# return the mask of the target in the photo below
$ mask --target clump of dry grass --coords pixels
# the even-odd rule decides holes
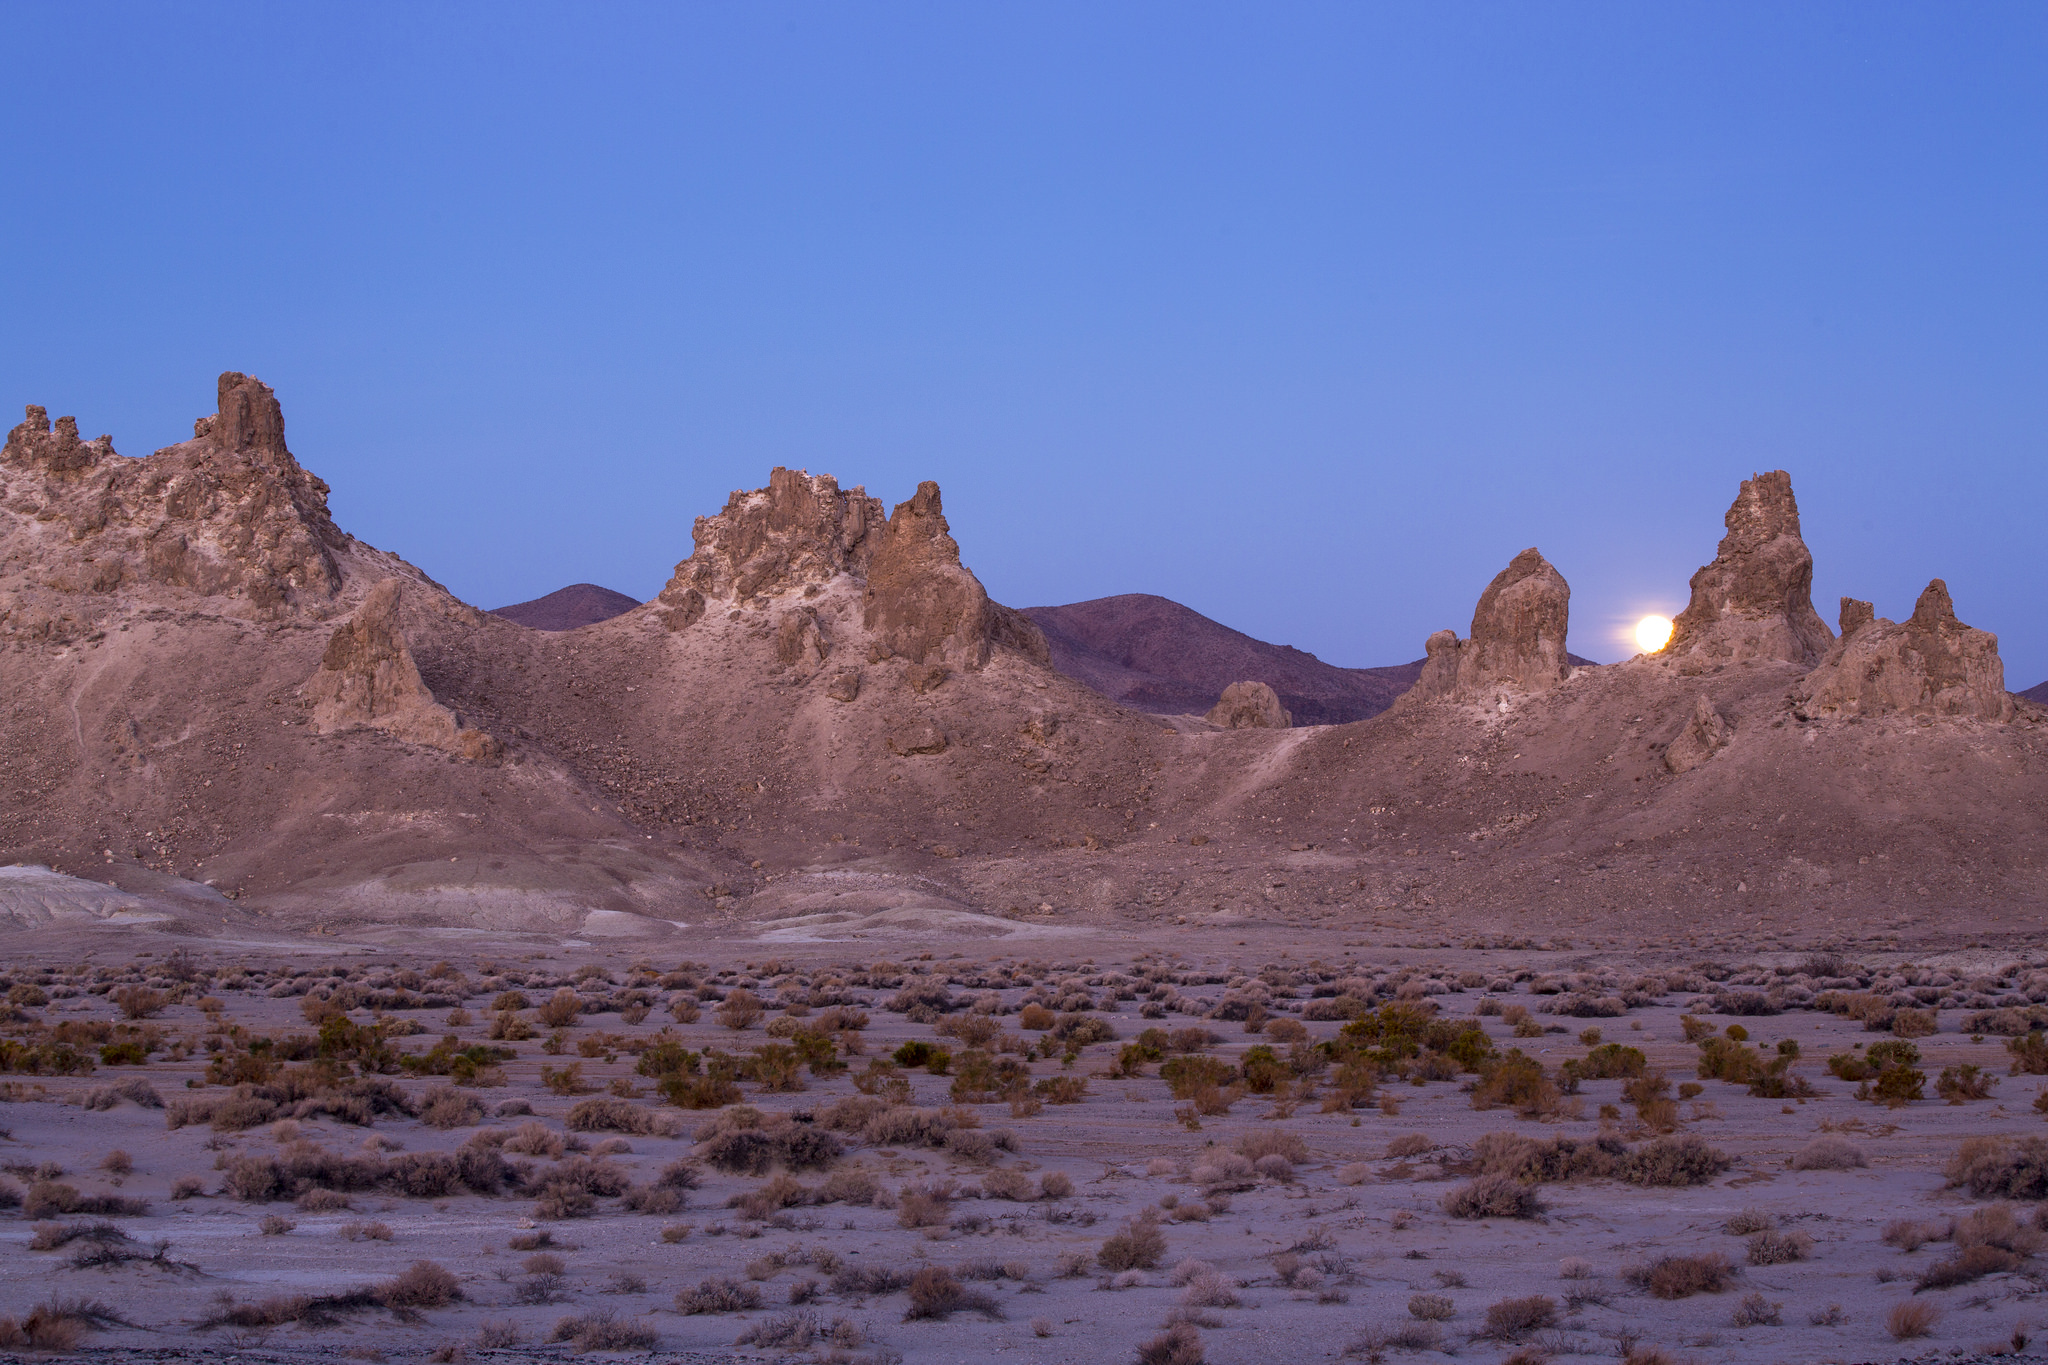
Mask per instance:
[[[1942,1315],[1938,1305],[1927,1301],[1909,1300],[1895,1304],[1886,1315],[1885,1326],[1888,1333],[1896,1340],[1909,1340],[1928,1336]]]
[[[1946,1222],[1911,1219],[1897,1219],[1887,1223],[1881,1231],[1881,1241],[1906,1253],[1911,1253],[1926,1243],[1945,1241],[1952,1235],[1952,1225]]]
[[[1737,1327],[1766,1326],[1781,1326],[1783,1303],[1766,1300],[1762,1292],[1751,1292],[1740,1301],[1732,1316],[1732,1324]]]
[[[1747,1263],[1754,1266],[1776,1265],[1805,1259],[1812,1252],[1812,1238],[1803,1233],[1766,1230],[1749,1238],[1746,1247]]]
[[[1202,1365],[1206,1358],[1204,1349],[1199,1333],[1186,1323],[1176,1323],[1164,1332],[1141,1343],[1138,1348],[1136,1357],[1137,1365]]]
[[[1722,1231],[1728,1235],[1741,1236],[1770,1231],[1776,1228],[1776,1217],[1767,1210],[1756,1207],[1748,1207],[1729,1217],[1723,1224]]]
[[[1687,1186],[1707,1183],[1728,1169],[1734,1163],[1725,1153],[1691,1134],[1660,1138],[1631,1150],[1619,1160],[1617,1173],[1624,1181],[1644,1186]]]
[[[1422,1293],[1414,1295],[1408,1302],[1407,1309],[1412,1318],[1428,1321],[1447,1321],[1456,1315],[1455,1303],[1448,1296]]]

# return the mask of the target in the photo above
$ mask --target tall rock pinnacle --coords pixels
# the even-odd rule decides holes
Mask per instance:
[[[1562,575],[1533,547],[1519,553],[1482,593],[1472,620],[1470,638],[1462,641],[1450,629],[1434,633],[1426,643],[1427,661],[1414,687],[1401,700],[1404,704],[1446,696],[1462,700],[1493,701],[1501,693],[1542,691],[1561,681],[1570,670],[1566,654],[1570,590]]]
[[[1691,656],[1706,664],[1732,663],[1750,659],[1773,659],[1811,665],[1829,648],[1834,638],[1811,603],[1812,556],[1801,536],[1799,514],[1789,474],[1781,469],[1746,479],[1725,517],[1726,530],[1714,560],[1692,575],[1690,604],[1673,622],[1673,633],[1660,655],[1674,660]]]

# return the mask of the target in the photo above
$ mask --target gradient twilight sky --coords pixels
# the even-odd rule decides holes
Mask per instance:
[[[783,462],[860,483],[892,504],[935,477],[965,558],[999,600],[1022,606],[1154,591],[1255,635],[1355,666],[1415,659],[1434,628],[1466,629],[1478,591],[1522,547],[1537,544],[1574,586],[1572,649],[1608,661],[1638,615],[1679,609],[1742,476],[1782,466],[1794,474],[1825,619],[1846,592],[1899,619],[1930,576],[1946,577],[1963,620],[1998,632],[2014,689],[2048,678],[2041,525],[2048,506],[2048,7],[2037,3],[1294,3],[36,4],[7,0],[0,159],[15,205],[0,220],[0,403],[45,403],[133,456],[186,437],[228,367],[276,386],[295,453],[330,483],[339,522],[488,607],[585,579],[649,597],[690,548],[690,523]]]

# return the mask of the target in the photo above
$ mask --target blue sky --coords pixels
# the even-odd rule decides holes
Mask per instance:
[[[294,451],[330,483],[341,523],[488,607],[585,579],[650,596],[689,549],[691,520],[782,463],[833,473],[894,503],[935,477],[967,559],[1000,600],[1027,606],[1137,590],[1165,594],[1250,633],[1356,666],[1416,658],[1431,629],[1466,626],[1477,591],[1520,548],[1538,544],[1574,585],[1573,649],[1612,660],[1641,612],[1680,608],[1740,477],[1784,466],[1800,494],[1823,616],[1845,592],[1900,618],[1930,576],[1946,577],[1964,620],[1998,631],[2014,688],[2048,678],[2040,531],[2048,484],[2048,9],[2036,4],[500,4],[5,4],[0,153],[13,207],[0,219],[0,402],[48,404],[135,456],[188,435],[222,368],[255,372],[280,391]]]

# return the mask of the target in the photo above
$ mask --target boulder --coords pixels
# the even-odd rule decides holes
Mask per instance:
[[[354,613],[332,633],[319,667],[301,690],[312,709],[312,730],[323,735],[361,727],[380,729],[406,742],[438,748],[472,761],[495,762],[504,754],[501,743],[483,731],[463,726],[455,712],[438,702],[419,674],[398,621],[401,580],[385,578],[374,586]]]
[[[1714,560],[1692,575],[1690,603],[1674,621],[1672,635],[1658,656],[1691,664],[1693,672],[1717,664],[1763,659],[1812,665],[1828,650],[1834,638],[1810,602],[1813,559],[1802,538],[1798,510],[1789,474],[1781,469],[1744,480],[1724,519],[1726,530]]]
[[[1697,697],[1692,715],[1678,735],[1667,745],[1664,755],[1665,766],[1672,774],[1683,774],[1705,763],[1729,743],[1734,731],[1705,695]]]
[[[2006,688],[1996,635],[1959,622],[1944,581],[1935,578],[1921,594],[1911,617],[1902,624],[1871,616],[1870,604],[1843,599],[1843,633],[1814,670],[1795,684],[1792,695],[1795,712],[1805,718],[1901,714],[1930,717],[1963,717],[2002,722],[2012,719],[2016,707]]]
[[[1473,615],[1470,638],[1461,641],[1453,630],[1436,631],[1425,643],[1426,657],[1421,674],[1400,703],[1411,704],[1441,698],[1495,703],[1508,693],[1539,692],[1562,682],[1570,668],[1566,650],[1570,589],[1563,577],[1533,546],[1517,555],[1483,592]]]
[[[1259,728],[1290,728],[1293,716],[1283,708],[1276,691],[1266,683],[1258,681],[1239,681],[1226,686],[1216,706],[1204,717],[1209,723],[1232,729]]]

